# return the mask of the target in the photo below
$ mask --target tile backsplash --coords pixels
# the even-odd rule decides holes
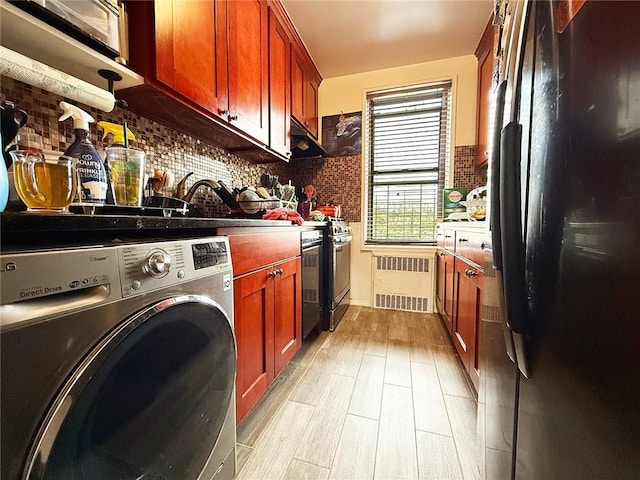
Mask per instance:
[[[330,202],[343,205],[343,215],[348,221],[361,222],[361,204],[362,174],[361,155],[311,159],[293,159],[289,164],[282,162],[258,165],[201,140],[182,133],[125,109],[117,107],[109,114],[83,105],[79,105],[99,121],[103,120],[118,123],[126,121],[138,140],[131,145],[145,151],[147,155],[147,172],[171,170],[174,174],[176,183],[190,172],[195,172],[186,183],[187,189],[197,180],[206,178],[221,181],[231,187],[259,184],[260,177],[265,171],[278,176],[282,184],[291,180],[294,185],[315,185],[320,205]],[[58,119],[62,112],[58,105],[64,98],[6,77],[0,77],[0,100],[8,100],[27,111],[29,116],[26,126],[43,136],[44,148],[64,151],[73,140],[73,126],[70,120],[59,123]],[[472,189],[486,183],[486,169],[480,170],[474,165],[475,146],[455,146],[454,159],[454,186]],[[218,196],[208,188],[202,187],[192,200],[207,216],[224,216],[228,210]],[[97,146],[101,145],[101,133],[96,125],[91,124],[92,138]],[[161,192],[166,195],[173,196],[176,188]]]
[[[342,205],[342,216],[347,220],[353,222],[361,222],[361,154],[352,156],[306,159],[294,159],[291,164],[294,184],[303,185],[311,184],[316,188],[319,206],[331,202]]]
[[[475,161],[476,145],[467,145],[465,146],[456,146],[454,152],[454,164],[453,187],[462,188],[473,189],[479,186],[486,185],[487,181],[487,167],[481,169],[476,166]]]
[[[258,165],[193,137],[183,134],[161,124],[127,110],[117,107],[112,112],[106,113],[84,105],[78,105],[94,117],[97,122],[102,120],[117,123],[127,122],[137,139],[131,146],[144,150],[146,154],[146,171],[150,173],[157,169],[162,171],[169,170],[174,173],[176,183],[190,172],[194,172],[187,182],[187,189],[197,180],[205,178],[222,181],[231,188],[259,184],[261,174],[266,171],[279,176],[280,181],[284,184],[290,180],[291,167],[284,162]],[[58,118],[62,113],[58,105],[64,98],[6,77],[0,77],[0,99],[10,101],[30,114],[26,126],[34,129],[36,133],[42,135],[45,148],[64,151],[73,140],[74,135],[72,120],[59,122]],[[216,194],[206,187],[202,187],[192,200],[207,216],[224,216],[228,210]],[[101,131],[94,122],[91,126],[92,139],[97,146],[101,145]],[[170,196],[175,195],[175,188],[161,192]]]

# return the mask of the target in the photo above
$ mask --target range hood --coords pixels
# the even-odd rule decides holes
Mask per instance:
[[[291,151],[292,153],[291,158],[310,158],[323,157],[327,155],[326,151],[311,134],[304,129],[294,118],[291,118]]]

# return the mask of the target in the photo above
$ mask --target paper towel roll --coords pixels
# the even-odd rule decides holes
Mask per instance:
[[[115,103],[114,95],[89,83],[69,75],[0,45],[0,74],[81,103],[109,112],[113,110]]]

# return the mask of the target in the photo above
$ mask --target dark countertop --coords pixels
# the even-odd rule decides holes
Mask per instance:
[[[0,224],[3,231],[20,232],[46,232],[54,230],[71,232],[93,230],[91,231],[106,230],[131,231],[148,229],[157,230],[184,229],[213,229],[218,228],[259,226],[261,227],[292,226],[291,221],[232,218],[203,218],[148,216],[60,214],[2,213],[0,217]]]
[[[294,227],[291,221],[233,218],[204,218],[149,216],[61,214],[33,214],[32,213],[1,213],[0,219],[1,250],[5,251],[72,246],[78,246],[117,241],[131,241],[147,239],[167,239],[215,235],[218,229],[245,227],[288,228]],[[326,222],[311,222],[304,223],[303,228],[321,228]]]

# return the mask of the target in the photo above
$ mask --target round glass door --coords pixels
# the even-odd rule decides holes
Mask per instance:
[[[174,479],[179,480],[196,479],[207,462],[220,433],[231,402],[236,368],[235,340],[229,320],[217,304],[206,297],[186,296],[168,299],[140,312],[120,326],[98,345],[79,368],[60,394],[40,433],[39,439],[33,450],[27,478],[78,480]]]

